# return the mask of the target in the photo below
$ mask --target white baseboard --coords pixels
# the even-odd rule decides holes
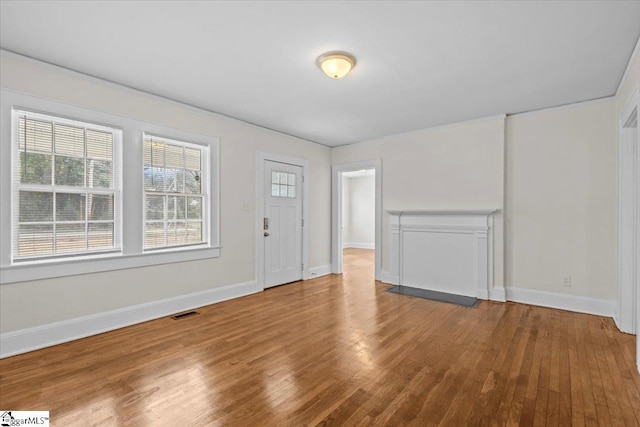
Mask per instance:
[[[489,290],[489,300],[501,302],[506,302],[507,300],[506,295],[506,291],[504,287],[494,287]]]
[[[506,302],[506,293],[504,288],[492,288],[488,290],[478,290],[476,297],[481,300],[488,300],[500,302]]]
[[[540,290],[522,288],[506,287],[506,294],[507,300],[522,303],[577,312],[609,317],[613,317],[615,312],[615,302],[611,300],[572,295]]]
[[[325,264],[327,265],[316,266],[318,267],[313,267],[309,269],[310,275],[309,279],[312,279],[320,277],[326,275],[331,274],[331,264]]]
[[[390,272],[382,270],[380,276],[380,281],[387,284],[398,285],[399,280],[398,276],[393,276]]]
[[[617,328],[622,331],[621,323],[618,311],[618,304],[615,304],[614,313],[612,317]]]
[[[502,302],[506,302],[506,295],[505,288],[495,287],[490,290],[490,291],[478,296],[478,298],[482,299]],[[381,271],[381,276],[380,281],[387,284],[398,285],[399,281],[398,276],[393,276],[390,272],[386,271]]]
[[[531,289],[510,287],[503,288],[499,287],[494,287],[489,290],[488,295],[479,295],[478,298],[502,302],[510,301],[540,306],[608,317],[613,317],[615,312],[615,301],[602,299],[579,296]],[[398,277],[393,275],[387,271],[381,271],[381,282],[396,285],[398,284]]]
[[[346,242],[348,243],[343,243],[343,249],[349,248],[368,249],[375,249],[375,243],[371,243],[351,242]]]
[[[0,358],[3,358],[67,342],[151,320],[188,310],[263,291],[258,289],[256,281],[246,282],[170,298],[91,315],[0,334]]]

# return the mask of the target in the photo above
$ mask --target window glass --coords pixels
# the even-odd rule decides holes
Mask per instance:
[[[207,224],[203,221],[208,217],[205,211],[207,195],[202,184],[207,173],[202,167],[202,160],[209,148],[204,147],[196,147],[192,144],[145,135],[144,140],[143,155],[145,164],[143,172],[144,176],[144,206],[145,212],[144,245],[145,249],[162,248],[206,243],[203,231]]]
[[[275,197],[296,198],[296,175],[293,173],[280,172],[276,171],[272,171],[271,178],[271,196]]]
[[[14,170],[16,198],[18,202],[13,211],[13,221],[15,233],[13,259],[18,260],[62,255],[90,253],[97,249],[116,249],[118,245],[115,238],[116,223],[121,219],[117,217],[115,208],[117,192],[114,185],[114,129],[66,119],[21,111],[16,111],[18,136],[15,145],[18,170]]]

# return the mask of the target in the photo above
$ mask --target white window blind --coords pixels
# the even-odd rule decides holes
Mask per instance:
[[[143,149],[144,165],[143,172],[144,194],[144,250],[182,246],[199,245],[208,243],[209,213],[208,163],[209,153],[207,147],[145,134],[143,140]]]
[[[115,155],[121,138],[121,131],[107,127],[14,109],[13,203],[12,222],[13,233],[12,254],[14,262],[44,258],[67,257],[72,255],[119,251],[121,246],[120,236],[121,210],[121,167]]]

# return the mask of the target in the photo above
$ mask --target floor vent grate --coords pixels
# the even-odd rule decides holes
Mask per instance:
[[[181,313],[171,316],[172,319],[177,320],[196,315],[200,313],[196,311],[187,311],[189,312],[185,312]]]

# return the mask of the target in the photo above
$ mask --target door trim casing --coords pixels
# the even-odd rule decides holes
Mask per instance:
[[[381,280],[382,252],[382,163],[381,159],[375,159],[373,160],[335,165],[332,166],[332,241],[331,249],[332,263],[332,274],[341,274],[343,270],[342,259],[342,214],[342,173],[364,169],[375,169],[375,280]]]
[[[614,319],[619,329],[623,332],[636,334],[636,361],[638,372],[640,372],[640,318],[640,115],[640,85],[634,91],[624,109],[618,117],[618,302]],[[631,132],[627,129],[634,116],[636,121],[635,132]]]
[[[265,278],[265,273],[264,269],[265,265],[264,240],[262,224],[262,218],[264,218],[264,205],[265,201],[264,194],[264,173],[265,169],[264,164],[266,160],[302,167],[303,174],[302,193],[302,217],[304,225],[302,231],[302,261],[303,265],[302,276],[302,280],[308,280],[310,276],[309,271],[310,226],[309,217],[310,206],[309,175],[309,160],[307,159],[259,151],[256,154],[256,211],[255,223],[256,249],[256,271],[255,273],[258,290],[264,290]]]

